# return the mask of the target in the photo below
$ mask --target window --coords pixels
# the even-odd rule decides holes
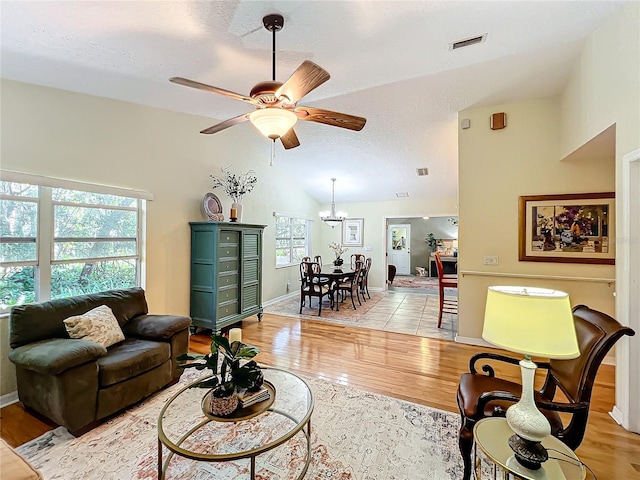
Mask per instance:
[[[141,284],[141,234],[143,199],[113,194],[6,181],[0,181],[0,311],[14,305],[118,288],[125,288]]]
[[[276,213],[276,268],[299,264],[304,256],[309,256],[311,251],[310,237],[309,233],[310,221],[306,219],[283,214]]]
[[[35,268],[38,262],[37,251],[37,234],[39,194],[38,187],[30,185],[5,182],[0,182],[0,309],[13,305],[35,301],[36,296],[35,275]]]

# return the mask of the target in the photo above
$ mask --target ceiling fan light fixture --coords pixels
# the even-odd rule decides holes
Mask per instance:
[[[251,113],[249,116],[251,122],[264,136],[274,140],[283,136],[294,126],[297,121],[297,116],[291,111],[279,108],[262,108]]]

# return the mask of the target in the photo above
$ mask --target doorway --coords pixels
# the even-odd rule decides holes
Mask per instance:
[[[411,237],[411,224],[391,224],[388,226],[387,237],[388,241],[387,248],[389,260],[389,264],[396,265],[396,275],[411,275],[410,247]]]

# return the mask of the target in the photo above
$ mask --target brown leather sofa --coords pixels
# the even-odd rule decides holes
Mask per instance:
[[[184,316],[162,315],[149,315],[143,288],[114,290],[13,307],[10,316],[10,359],[16,366],[19,399],[25,407],[65,427],[75,435],[80,435],[94,427],[102,420],[142,399],[167,385],[178,381],[182,371],[178,366],[177,357],[187,352],[191,318]],[[67,333],[63,320],[71,316],[80,315],[104,304],[111,308],[125,336],[125,340],[107,348],[97,343],[82,339],[71,339]]]

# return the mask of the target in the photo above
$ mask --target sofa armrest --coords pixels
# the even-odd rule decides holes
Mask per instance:
[[[130,320],[124,329],[125,335],[150,340],[170,340],[173,335],[188,328],[191,324],[191,317],[168,315],[140,315]]]
[[[22,368],[50,375],[57,375],[73,367],[93,361],[107,354],[107,349],[101,345],[91,341],[79,339],[61,339],[57,338],[27,344],[10,351],[8,357],[13,363]]]

